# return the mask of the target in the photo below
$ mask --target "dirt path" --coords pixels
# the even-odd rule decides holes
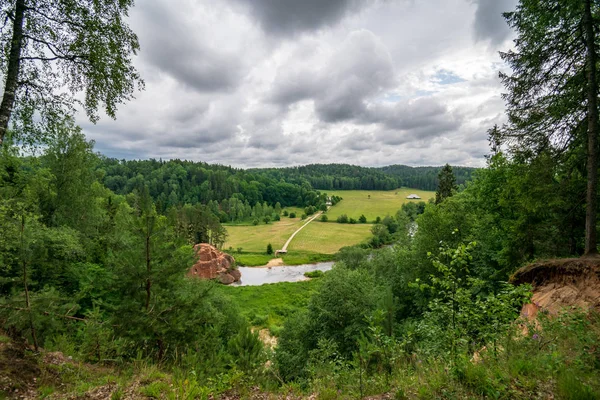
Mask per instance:
[[[319,211],[313,216],[304,224],[293,233],[288,239],[284,245],[281,250],[286,251],[288,246],[297,233],[299,232],[306,226],[311,222],[322,214],[322,211]]]

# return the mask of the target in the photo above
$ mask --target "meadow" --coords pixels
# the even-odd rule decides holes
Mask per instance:
[[[231,247],[234,251],[241,247],[243,252],[253,252],[264,253],[269,242],[271,243],[274,250],[281,248],[292,233],[298,229],[304,222],[299,217],[295,218],[291,218],[282,216],[280,221],[275,221],[265,225],[263,221],[258,225],[224,225],[228,233],[228,237],[223,247],[225,250]]]
[[[327,213],[330,222],[334,222],[339,215],[346,214],[348,217],[355,218],[357,221],[361,214],[364,214],[368,222],[373,222],[377,216],[383,218],[387,215],[394,215],[401,207],[403,203],[410,202],[427,201],[431,198],[435,197],[435,191],[426,191],[408,188],[395,189],[397,190],[385,191],[351,190],[347,191],[329,191],[326,193],[330,196],[335,195],[340,196],[344,199],[331,208]],[[419,195],[422,200],[410,200],[405,197],[413,193]]]
[[[226,286],[218,287],[224,292],[239,306],[241,314],[246,318],[252,326],[260,328],[268,328],[273,335],[277,336],[286,317],[299,310],[305,308],[311,295],[316,289],[320,279],[312,279],[310,280],[295,282],[284,282],[273,284],[269,284],[258,286],[244,286],[240,287]]]
[[[371,235],[372,224],[351,224],[323,223],[317,219],[308,225],[299,232],[292,241],[289,246],[289,250],[302,251],[316,251],[326,254],[335,254],[341,247],[356,245],[368,239]]]
[[[309,224],[293,239],[288,248],[288,254],[283,257],[284,263],[288,265],[295,265],[328,260],[342,247],[359,244],[369,239],[371,235],[372,222],[379,216],[394,215],[404,203],[411,201],[427,201],[434,196],[436,192],[403,188],[390,191],[375,191],[357,190],[328,192],[329,195],[340,195],[343,199],[326,213],[330,222],[324,223],[317,219]],[[281,248],[292,233],[305,223],[299,217],[304,211],[298,208],[287,208],[287,212],[296,212],[297,218],[290,218],[282,215],[280,221],[274,221],[268,224],[253,225],[249,222],[225,225],[229,235],[223,248],[234,256],[240,265],[253,266],[265,265],[273,256],[266,254],[267,245],[271,243],[274,251]],[[365,215],[369,224],[338,224],[335,219],[343,213],[357,220],[361,215]],[[407,200],[407,196],[413,193],[419,195],[422,200]]]

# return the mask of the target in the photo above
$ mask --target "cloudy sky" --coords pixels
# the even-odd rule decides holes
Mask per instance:
[[[294,165],[331,162],[375,166],[392,164],[481,166],[488,151],[487,129],[504,119],[498,71],[504,68],[497,51],[510,49],[512,36],[500,14],[515,7],[515,0],[179,0],[139,0],[130,14],[130,25],[138,35],[142,49],[135,61],[147,87],[127,104],[120,107],[116,121],[106,117],[94,126],[81,116],[79,122],[89,137],[96,140],[96,150],[116,158],[177,158],[244,167]]]

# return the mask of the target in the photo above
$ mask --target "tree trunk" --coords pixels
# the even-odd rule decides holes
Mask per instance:
[[[598,256],[596,231],[597,199],[598,163],[597,157],[598,151],[598,111],[597,98],[598,90],[596,72],[596,65],[597,59],[596,55],[594,30],[591,9],[591,0],[585,0],[584,19],[583,17],[587,55],[587,90],[588,112],[587,118],[588,122],[587,177],[587,194],[586,217],[585,250],[584,256]]]
[[[23,275],[23,281],[25,297],[26,307],[29,319],[29,323],[33,342],[36,353],[39,349],[37,338],[31,307],[30,298],[28,288],[27,262],[25,258],[24,241],[25,215],[21,217],[20,236],[20,256],[22,265]]]
[[[146,270],[147,274],[146,285],[146,299],[145,306],[146,312],[149,308],[151,295],[151,276],[150,278],[151,268],[150,245],[151,233],[148,219],[150,219],[146,216],[147,231],[146,232]]]
[[[20,62],[23,39],[23,34],[24,12],[26,7],[25,0],[17,0],[16,3],[13,25],[13,31],[7,71],[2,102],[0,105],[0,145],[1,145],[7,132],[9,120],[13,109],[18,82],[18,77],[20,66]]]

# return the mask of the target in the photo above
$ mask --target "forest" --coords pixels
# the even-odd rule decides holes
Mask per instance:
[[[393,398],[397,399],[516,398],[600,399],[600,304],[591,302],[544,310],[537,290],[543,281],[559,286],[570,281],[569,290],[597,289],[599,265],[597,238],[598,120],[600,5],[590,0],[520,1],[515,11],[504,15],[517,36],[514,49],[500,54],[512,71],[500,75],[505,88],[507,123],[489,128],[490,149],[484,168],[391,166],[374,168],[337,164],[247,170],[182,160],[118,160],[96,153],[72,115],[75,105],[82,105],[92,121],[103,108],[109,115],[143,83],[131,60],[140,45],[123,17],[134,2],[95,2],[87,8],[78,2],[42,2],[38,11],[20,0],[0,3],[9,16],[9,34],[0,37],[8,55],[0,61],[5,78],[0,125],[0,398],[156,398],[181,399],[238,398]],[[305,282],[258,286],[251,292],[185,276],[197,257],[192,246],[207,242],[221,248],[227,237],[226,222],[282,215],[282,208],[292,206],[315,211],[327,203],[327,190],[390,190],[401,186],[436,190],[435,200],[400,207],[395,214],[374,220],[370,241],[340,249],[332,269]],[[265,340],[266,309],[276,309],[279,324]],[[540,311],[534,319],[520,318],[524,303]],[[91,49],[81,45],[80,29],[88,33]],[[50,43],[56,57],[48,58],[43,42]],[[56,61],[65,75],[48,73]],[[56,88],[68,88],[68,94],[56,94]]]
[[[262,169],[252,170],[260,172],[275,179],[283,179],[287,181],[308,181],[314,189],[325,190],[392,190],[404,186],[417,189],[428,190],[436,190],[438,183],[438,175],[441,167],[413,167],[402,165],[394,165],[377,168],[372,168],[343,164],[314,164],[299,167]],[[470,179],[476,168],[460,167],[453,168],[458,185],[463,184]]]

